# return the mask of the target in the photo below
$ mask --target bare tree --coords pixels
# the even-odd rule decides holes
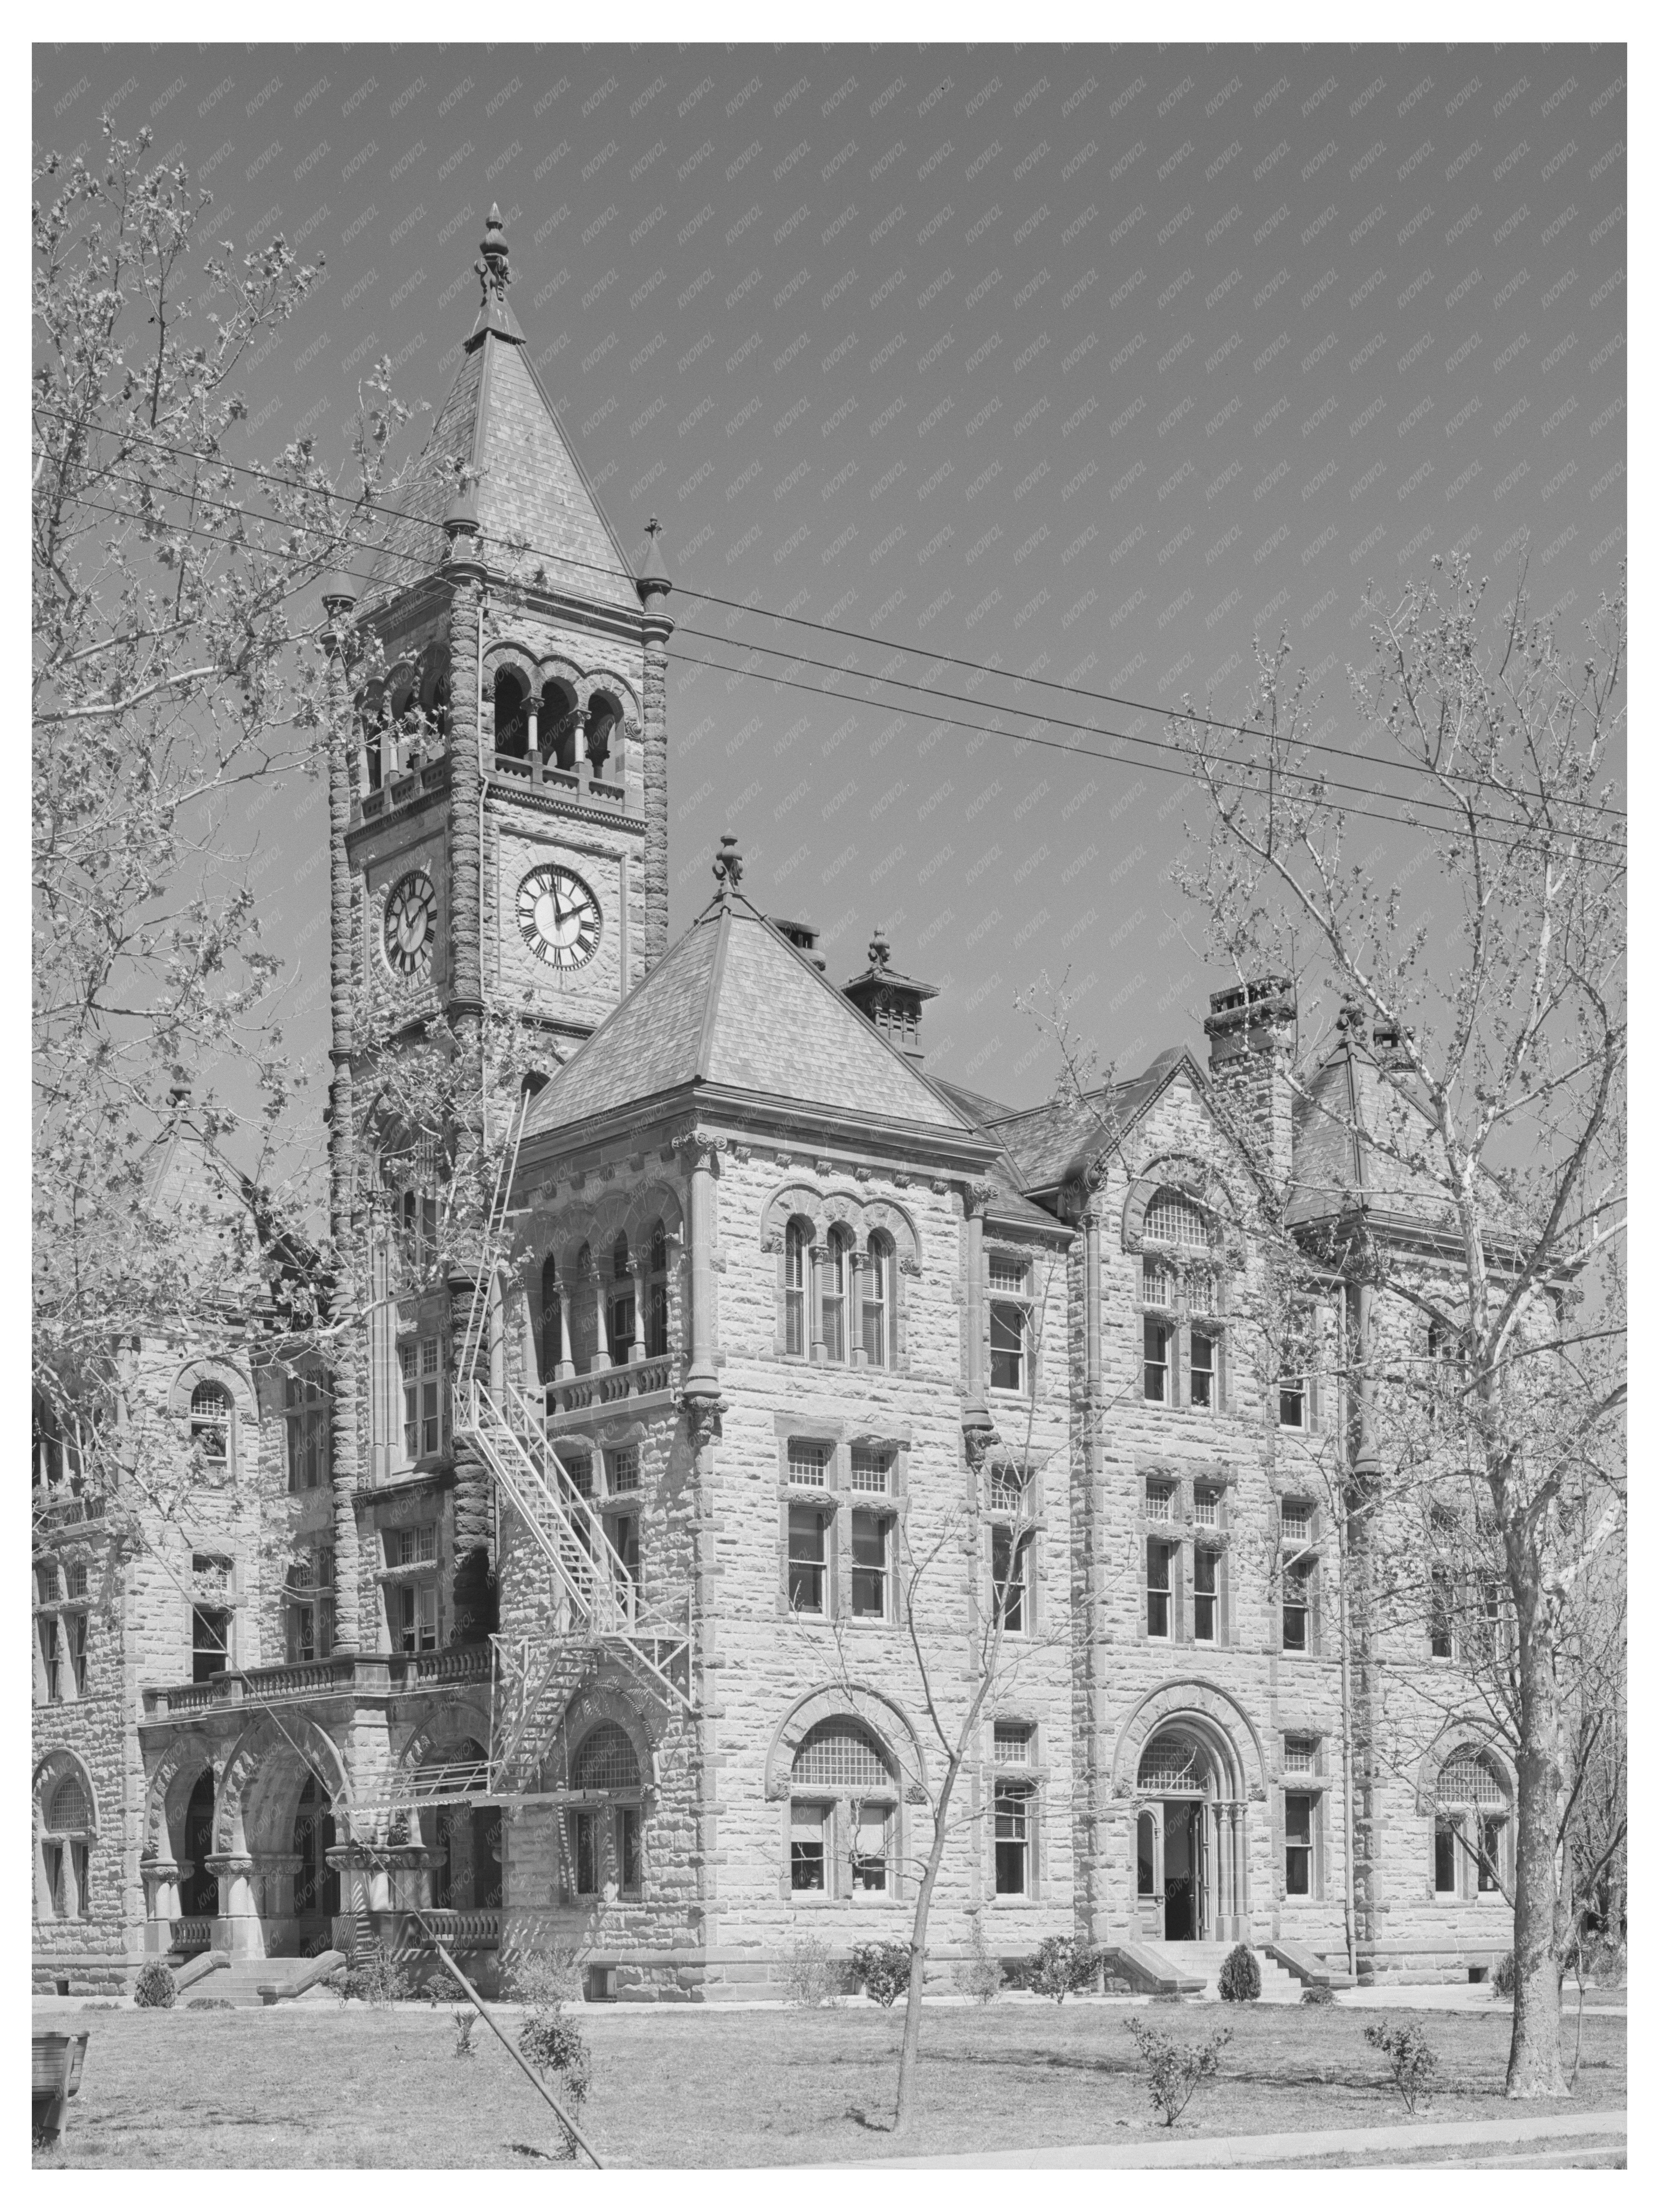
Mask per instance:
[[[1212,947],[1246,983],[1266,974],[1295,977],[1306,1001],[1346,1004],[1367,1039],[1376,1080],[1363,1101],[1346,1103],[1291,1072],[1304,1111],[1361,1150],[1372,1171],[1372,1195],[1334,1209],[1316,1260],[1358,1287],[1357,1326],[1346,1352],[1358,1420],[1351,1519],[1357,1609],[1379,1564],[1365,1546],[1390,1521],[1390,1473],[1379,1427],[1391,1398],[1439,1406],[1431,1462],[1395,1455],[1399,1480],[1474,1470],[1500,1559],[1514,1640],[1514,1735],[1518,1776],[1515,1891],[1516,1995],[1507,2091],[1518,2098],[1561,2094],[1559,1990],[1569,1907],[1558,1870],[1565,1714],[1556,1662],[1565,1614],[1622,1518],[1624,1130],[1626,1055],[1624,817],[1613,801],[1613,751],[1624,732],[1624,590],[1599,607],[1584,659],[1571,662],[1550,622],[1533,617],[1522,583],[1495,635],[1463,559],[1376,618],[1372,664],[1350,681],[1364,741],[1351,757],[1411,771],[1401,817],[1436,864],[1430,891],[1414,895],[1355,855],[1360,829],[1328,769],[1305,677],[1291,674],[1288,646],[1259,655],[1257,695],[1246,720],[1231,727],[1186,709],[1170,726],[1210,800],[1182,880],[1206,915]],[[1401,1355],[1402,1314],[1451,1355],[1443,1375]],[[1364,1691],[1381,1694],[1372,1653]]]

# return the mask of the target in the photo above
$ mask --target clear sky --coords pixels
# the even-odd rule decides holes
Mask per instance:
[[[937,47],[38,47],[33,50],[35,152],[94,148],[100,106],[191,167],[216,196],[214,232],[247,251],[275,232],[327,262],[327,280],[249,378],[246,458],[258,460],[305,427],[340,458],[357,376],[386,353],[404,397],[441,403],[475,313],[483,216],[499,201],[530,350],[625,545],[658,514],[677,590],[671,686],[671,885],[676,931],[704,901],[718,833],[738,832],[757,900],[820,927],[832,975],[851,976],[884,924],[898,967],[944,986],[922,1035],[934,1071],[1015,1102],[1041,1096],[1054,1067],[1013,994],[1070,968],[1079,1025],[1125,1070],[1196,1031],[1210,987],[1198,917],[1168,879],[1197,795],[1158,767],[1159,716],[1187,694],[1231,713],[1244,702],[1254,636],[1285,631],[1324,693],[1324,741],[1358,746],[1344,669],[1364,656],[1364,587],[1388,594],[1460,545],[1500,599],[1527,556],[1535,602],[1576,626],[1612,582],[1625,546],[1625,57],[1622,48]],[[293,1041],[320,1054],[325,1016],[321,791],[297,786],[260,809],[260,883],[267,939],[289,959]],[[1128,697],[1130,707],[1046,695],[1061,750],[1017,744],[1013,691],[934,658],[945,653]],[[952,728],[906,696],[830,679],[746,651],[775,644],[970,696],[947,711],[1004,733]],[[872,652],[698,599],[697,591],[879,635],[893,650]],[[1429,844],[1377,823],[1375,865],[1425,869]],[[1363,759],[1357,779],[1402,787]]]

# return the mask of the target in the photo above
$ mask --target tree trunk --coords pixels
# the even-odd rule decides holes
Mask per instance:
[[[908,2133],[914,2116],[915,2072],[918,2057],[925,1972],[927,1933],[932,1898],[942,1860],[949,1807],[962,1761],[959,1754],[949,1762],[935,1814],[934,1835],[919,1890],[912,1936],[910,1966],[901,2054],[894,2131],[896,2136]],[[975,1700],[973,1717],[976,1717],[981,1700]]]
[[[1562,1973],[1559,1941],[1556,1828],[1559,1779],[1559,1707],[1536,1575],[1530,1574],[1524,1603],[1518,1606],[1520,1710],[1514,1930],[1515,1990],[1511,2045],[1505,2094],[1516,2100],[1566,2095],[1560,2052],[1560,1994]]]

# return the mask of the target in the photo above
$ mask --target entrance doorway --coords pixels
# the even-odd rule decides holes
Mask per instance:
[[[1164,1856],[1164,1939],[1170,1942],[1201,1940],[1206,1931],[1204,1867],[1205,1806],[1188,1801],[1166,1802],[1163,1806]]]
[[[327,1863],[327,1853],[336,1841],[334,1816],[319,1790],[314,1778],[308,1776],[301,1791],[294,1826],[292,1848],[300,1863],[295,1875],[294,1906],[296,1917],[306,1922],[330,1921],[340,1911],[339,1872]]]

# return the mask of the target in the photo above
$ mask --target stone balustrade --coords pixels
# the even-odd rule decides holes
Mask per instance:
[[[215,1923],[211,1917],[176,1917],[172,1920],[169,1948],[173,1952],[186,1955],[194,1954],[212,1948]]]
[[[443,1685],[489,1680],[492,1662],[490,1646],[482,1644],[422,1655],[343,1654],[319,1661],[218,1673],[207,1683],[144,1689],[144,1715],[147,1722],[192,1719],[222,1707],[343,1695],[386,1698]]]
[[[501,1916],[500,1910],[437,1908],[422,1911],[418,1918],[412,1913],[397,1911],[374,1913],[374,1934],[395,1953],[432,1952],[434,1938],[452,1952],[495,1950],[499,1947]]]
[[[563,1415],[670,1391],[673,1380],[674,1360],[670,1357],[658,1357],[628,1362],[618,1366],[591,1369],[584,1374],[553,1381],[546,1386],[546,1411],[550,1420]]]

